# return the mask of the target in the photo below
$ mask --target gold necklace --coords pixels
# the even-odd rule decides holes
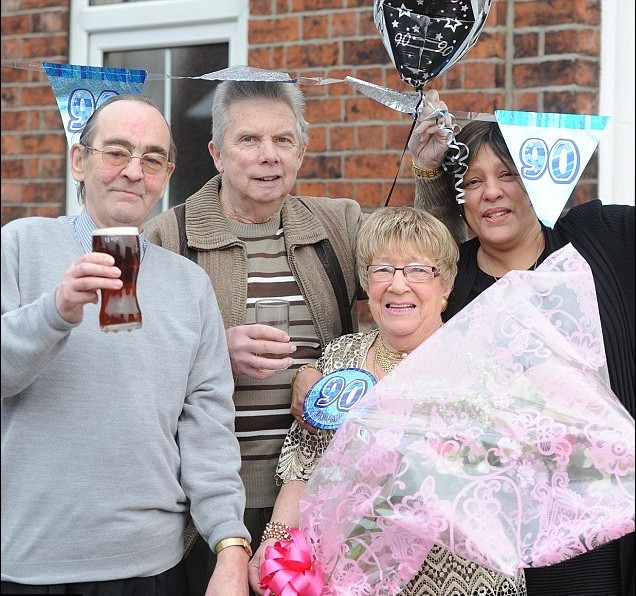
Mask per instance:
[[[539,249],[534,263],[528,270],[533,271],[537,268],[538,260],[539,259],[544,249],[544,245],[540,241],[539,245]],[[503,276],[498,277],[493,274],[491,269],[487,261],[483,263],[485,264],[487,271],[487,273],[497,281]]]
[[[391,372],[407,355],[407,353],[397,352],[391,352],[386,346],[380,333],[378,336],[378,340],[374,354],[374,363],[378,365],[385,373]]]

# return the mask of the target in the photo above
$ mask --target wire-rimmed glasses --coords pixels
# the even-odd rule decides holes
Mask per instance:
[[[122,168],[126,167],[132,159],[139,159],[144,173],[154,175],[165,173],[169,166],[173,165],[164,155],[157,153],[146,153],[140,156],[134,156],[128,149],[118,146],[107,146],[102,149],[86,146],[89,150],[100,153],[104,164],[110,166]]]
[[[430,281],[439,275],[438,269],[434,266],[414,263],[401,267],[397,267],[385,264],[373,264],[367,266],[368,277],[370,281],[379,282],[391,282],[396,271],[402,271],[406,280],[413,283],[420,283]]]

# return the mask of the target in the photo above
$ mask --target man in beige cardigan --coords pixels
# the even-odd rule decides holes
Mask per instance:
[[[159,215],[145,225],[149,240],[193,259],[210,275],[225,325],[235,383],[236,432],[241,448],[242,461],[241,476],[246,489],[247,502],[244,522],[252,534],[252,547],[257,548],[265,523],[269,520],[278,490],[273,478],[283,441],[293,420],[290,411],[292,378],[300,367],[313,363],[330,340],[357,329],[356,311],[355,238],[363,215],[359,204],[353,200],[289,196],[303,159],[308,138],[304,96],[296,85],[283,83],[223,81],[216,89],[212,111],[212,139],[208,148],[219,173],[181,205]],[[255,323],[254,300],[265,297],[285,298],[290,304],[290,333]],[[201,594],[215,563],[208,547],[199,540],[186,562],[190,570],[191,594]],[[311,374],[302,382],[311,385]]]

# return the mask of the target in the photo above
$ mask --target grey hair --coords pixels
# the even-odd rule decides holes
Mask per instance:
[[[122,94],[113,96],[108,99],[95,110],[88,119],[81,132],[78,143],[83,146],[84,155],[88,155],[89,150],[86,148],[93,145],[94,139],[97,133],[98,121],[98,117],[105,107],[110,105],[119,101],[135,101],[146,104],[154,108],[163,116],[169,131],[170,139],[170,143],[168,155],[168,161],[172,163],[176,163],[177,151],[171,128],[157,105],[150,97],[132,94]],[[80,204],[85,203],[86,190],[84,182],[80,181],[77,186],[77,196]]]
[[[448,286],[452,288],[457,272],[457,264],[459,257],[458,246],[446,226],[439,220],[425,211],[411,207],[386,207],[378,209],[365,219],[359,230],[357,238],[357,265],[360,282],[363,289],[368,291],[368,279],[367,268],[379,252],[386,250],[405,253],[411,251],[429,253],[435,257],[435,265],[441,278]]]
[[[298,140],[303,148],[308,144],[308,124],[304,117],[304,113],[306,106],[306,100],[301,90],[296,84],[292,83],[264,81],[240,81],[228,80],[220,83],[215,90],[212,107],[212,126],[211,133],[212,141],[217,147],[221,147],[228,124],[228,116],[231,106],[241,101],[248,100],[266,100],[284,103],[290,107],[296,118]],[[267,114],[263,114],[263,118],[267,118]]]

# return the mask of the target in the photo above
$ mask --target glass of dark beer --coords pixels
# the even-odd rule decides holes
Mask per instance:
[[[101,328],[104,332],[130,330],[141,328],[142,324],[142,316],[137,297],[136,285],[140,264],[140,253],[139,232],[136,227],[100,228],[93,231],[93,251],[107,253],[113,256],[115,260],[115,264],[121,271],[122,288],[118,291],[108,290],[101,290],[101,302],[99,319]]]

